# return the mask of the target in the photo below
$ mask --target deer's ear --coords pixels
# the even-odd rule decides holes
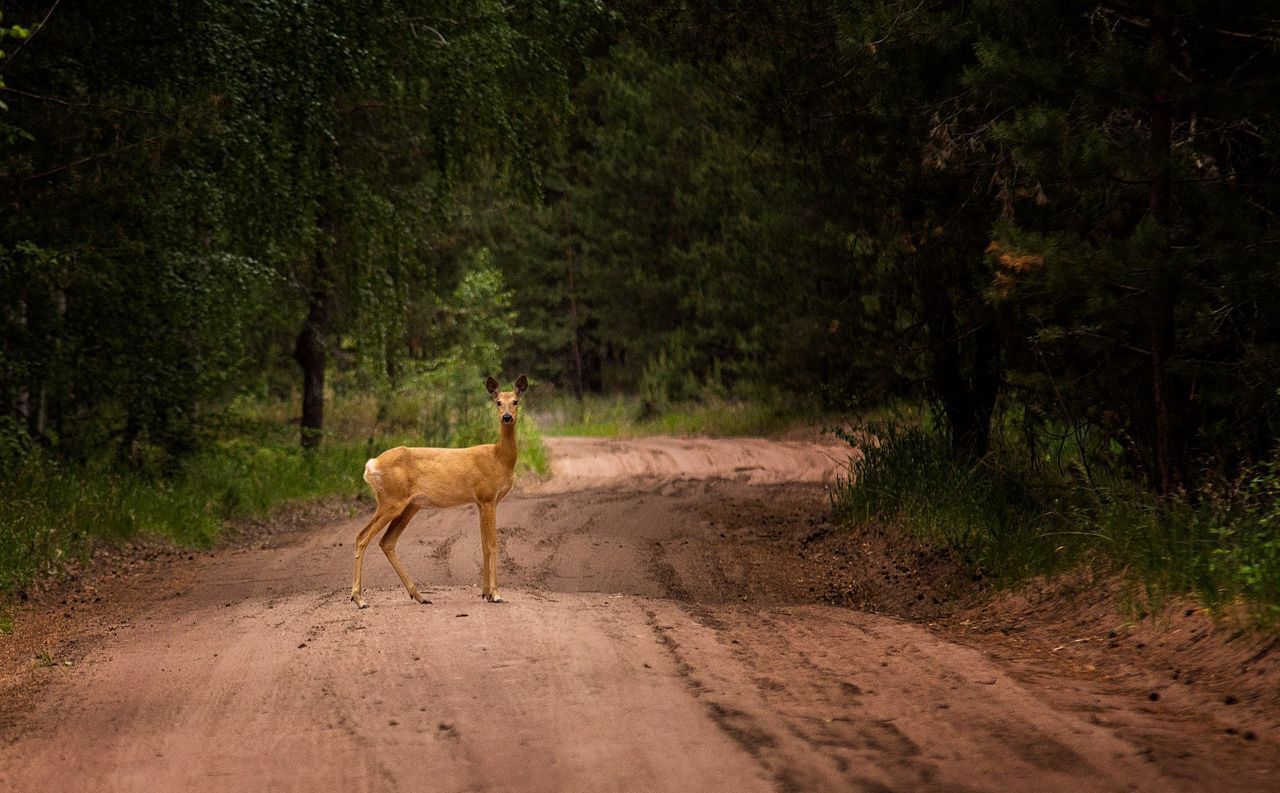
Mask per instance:
[[[515,392],[518,397],[520,395],[527,390],[528,384],[528,380],[526,375],[522,374],[518,378],[515,383]]]
[[[486,379],[485,386],[488,392],[491,396],[496,398],[499,392],[499,382],[493,377],[491,376]]]

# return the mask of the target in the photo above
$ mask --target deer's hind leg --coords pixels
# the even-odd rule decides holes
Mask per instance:
[[[396,543],[411,519],[421,508],[410,502],[390,524],[380,541],[380,546],[413,600],[423,604],[429,604],[430,600],[420,594],[412,580],[403,567],[395,551]]]
[[[367,525],[362,529],[357,538],[354,559],[353,583],[351,596],[351,600],[356,603],[358,608],[365,608],[367,604],[361,594],[362,565],[365,549],[374,536],[400,513],[404,506],[399,504],[393,505],[379,503],[378,507],[373,517]]]

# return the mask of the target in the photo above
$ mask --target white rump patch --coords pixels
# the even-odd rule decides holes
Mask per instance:
[[[376,460],[371,458],[366,463],[363,479],[372,486],[376,486],[381,481],[381,472],[377,469]]]

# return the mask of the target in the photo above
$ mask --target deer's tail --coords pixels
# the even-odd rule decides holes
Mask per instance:
[[[363,478],[376,492],[380,487],[382,475],[377,466],[377,462],[376,458],[371,458],[366,462],[363,475]]]

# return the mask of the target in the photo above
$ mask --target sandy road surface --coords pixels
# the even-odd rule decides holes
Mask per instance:
[[[367,515],[273,537],[261,547],[198,557],[114,591],[96,632],[64,643],[53,667],[36,665],[8,679],[8,692],[36,691],[0,723],[0,789],[16,791],[235,790],[310,791],[830,791],[1239,791],[1277,789],[1280,757],[1272,740],[1228,743],[1192,713],[1003,662],[921,624],[813,602],[776,582],[795,562],[770,557],[769,531],[801,531],[826,519],[825,483],[836,471],[838,448],[799,443],[659,439],[630,441],[552,440],[555,477],[517,490],[499,508],[503,605],[480,602],[478,523],[473,509],[419,513],[400,544],[400,555],[434,603],[411,603],[375,546],[366,560],[366,611],[348,603],[352,540]]]

